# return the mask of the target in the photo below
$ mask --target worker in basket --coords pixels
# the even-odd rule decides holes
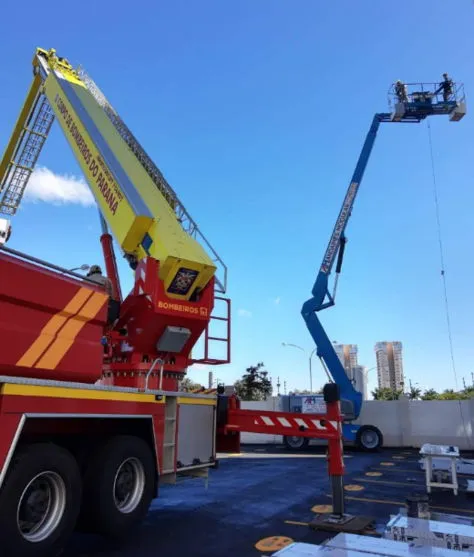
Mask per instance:
[[[397,80],[396,84],[395,85],[395,92],[398,99],[400,103],[403,103],[408,102],[407,87],[401,80]]]
[[[453,94],[453,82],[451,78],[449,77],[447,73],[443,73],[443,80],[439,85],[438,89],[435,91],[435,95],[441,92],[441,90],[443,94],[443,98],[444,102],[448,102],[452,96]]]
[[[87,274],[87,278],[103,287],[109,297],[108,308],[108,316],[107,321],[109,326],[111,326],[115,323],[119,316],[120,310],[120,301],[115,299],[114,298],[112,282],[108,277],[103,275],[101,267],[98,265],[92,265]]]

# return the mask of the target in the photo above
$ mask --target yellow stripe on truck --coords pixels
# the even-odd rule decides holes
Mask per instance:
[[[155,395],[151,395],[135,393],[119,392],[89,389],[82,389],[33,385],[24,385],[7,383],[0,386],[0,393],[3,395],[28,396],[76,399],[107,400],[113,401],[134,402],[163,404],[165,400],[155,400]]]
[[[184,397],[182,396],[177,399],[178,404],[201,405],[207,405],[216,406],[217,404],[217,399],[213,398],[208,399],[204,398],[198,398]]]
[[[74,296],[62,310],[51,317],[47,323],[43,328],[37,338],[18,361],[16,362],[16,366],[33,367],[34,364],[54,341],[55,336],[68,319],[77,313],[84,304],[92,295],[94,291],[84,288],[80,288]]]
[[[46,369],[54,369],[59,363],[73,344],[75,339],[84,326],[97,315],[108,299],[107,295],[99,292],[95,292],[87,301],[78,314],[70,319],[68,321],[50,347],[35,366]]]

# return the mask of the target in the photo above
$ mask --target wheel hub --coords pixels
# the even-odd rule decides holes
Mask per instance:
[[[17,526],[21,535],[28,541],[33,543],[37,543],[49,537],[59,524],[64,514],[66,506],[66,489],[64,481],[57,473],[49,471],[40,473],[27,484],[19,500],[17,508]]]
[[[375,431],[369,430],[362,432],[362,444],[366,447],[370,449],[371,449],[377,446],[378,442],[378,435]]]
[[[117,509],[122,513],[127,514],[133,511],[139,504],[142,498],[145,487],[145,473],[142,462],[135,458],[128,458],[121,464],[117,470],[113,487],[114,501]]]

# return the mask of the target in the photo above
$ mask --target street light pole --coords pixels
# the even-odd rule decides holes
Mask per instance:
[[[316,351],[316,348],[314,348],[309,357],[309,364],[310,382],[310,392],[312,395],[313,391],[312,374],[312,358]]]
[[[309,357],[309,366],[310,386],[310,391],[311,395],[313,393],[312,374],[312,357],[316,351],[316,347],[311,353]],[[307,355],[307,352],[301,346],[290,343],[282,342],[282,346],[290,346],[296,348],[300,350],[305,354]]]

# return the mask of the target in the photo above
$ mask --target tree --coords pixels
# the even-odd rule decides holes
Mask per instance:
[[[289,394],[300,395],[313,395],[322,394],[323,392],[323,388],[318,389],[320,390],[314,390],[311,394],[311,391],[307,389],[303,389],[303,390],[296,389]]]
[[[179,391],[188,392],[189,392],[204,388],[200,384],[193,381],[188,377],[186,377],[180,382],[179,387]]]
[[[470,395],[463,392],[456,392],[452,389],[446,389],[439,395],[439,399],[442,400],[458,400],[469,399]]]
[[[422,392],[420,388],[410,385],[410,390],[408,394],[409,399],[414,400],[416,400],[420,398]]]
[[[398,400],[403,393],[403,390],[396,390],[389,388],[378,388],[371,392],[374,400]]]
[[[433,389],[427,389],[429,390],[425,390],[424,394],[421,397],[421,399],[425,401],[430,400],[435,400],[439,399],[439,394]]]
[[[263,362],[259,362],[256,366],[251,366],[246,368],[246,372],[241,379],[236,381],[234,385],[237,394],[242,400],[251,401],[257,401],[266,400],[272,393],[272,386],[271,382],[268,378],[268,372],[262,368],[264,368]]]

